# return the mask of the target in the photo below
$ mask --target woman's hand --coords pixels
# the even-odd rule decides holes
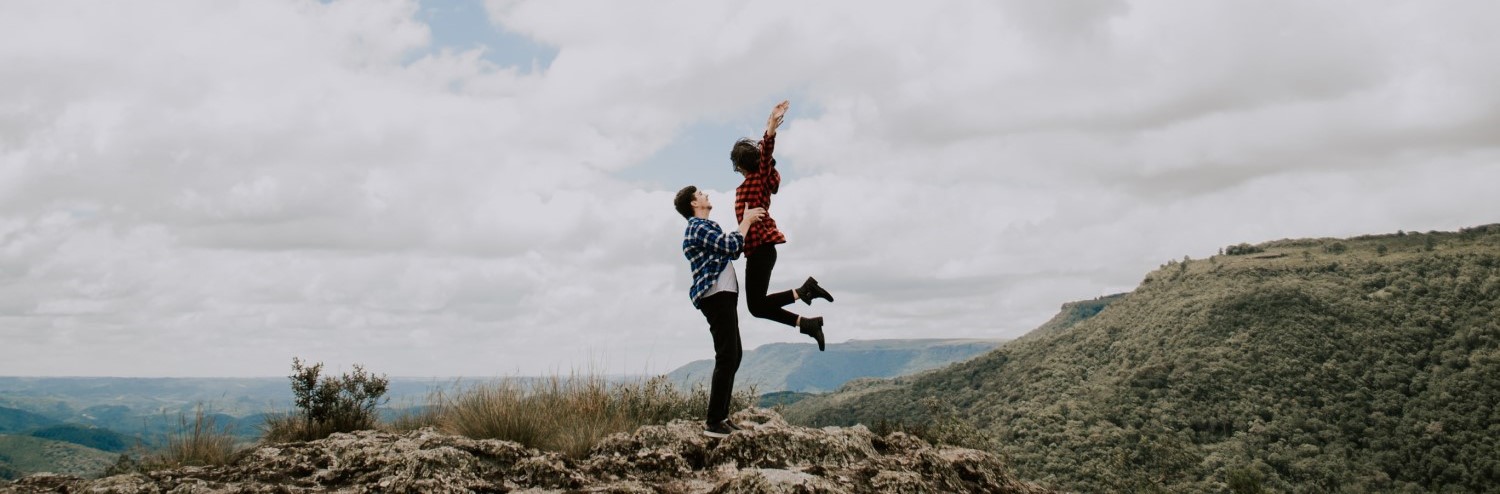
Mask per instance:
[[[768,120],[766,134],[774,136],[778,127],[782,122],[785,114],[789,107],[789,101],[784,100],[775,106]]]

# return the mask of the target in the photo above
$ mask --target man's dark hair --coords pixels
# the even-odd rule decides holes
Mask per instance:
[[[758,171],[760,156],[760,148],[757,142],[748,138],[744,138],[737,141],[734,145],[731,151],[730,157],[736,171],[743,173],[752,173]]]
[[[678,192],[674,199],[674,205],[676,210],[686,219],[692,217],[694,212],[691,204],[698,190],[695,186],[690,185],[685,187]]]

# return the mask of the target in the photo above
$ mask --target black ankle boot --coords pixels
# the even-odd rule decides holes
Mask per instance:
[[[823,317],[802,317],[798,324],[801,333],[809,336],[815,339],[821,352],[825,350],[825,337],[822,330],[823,324]]]
[[[800,288],[796,289],[798,298],[810,305],[814,298],[822,298],[830,302],[834,301],[833,297],[825,290],[821,288],[817,281],[813,278],[809,277]]]

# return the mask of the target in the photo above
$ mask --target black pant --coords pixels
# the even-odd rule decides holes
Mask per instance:
[[[746,273],[746,298],[749,311],[754,317],[770,320],[795,327],[799,316],[782,308],[795,300],[791,290],[767,295],[769,281],[777,259],[775,243],[759,246],[747,256]]]
[[[737,316],[737,304],[738,294],[733,292],[719,292],[703,298],[699,302],[699,308],[709,324],[715,348],[715,363],[711,381],[711,386],[707,414],[707,424],[714,425],[728,418],[730,403],[733,391],[734,378],[742,360],[742,345],[739,332]]]

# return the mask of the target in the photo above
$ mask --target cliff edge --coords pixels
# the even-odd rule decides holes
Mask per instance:
[[[63,475],[37,474],[0,487],[0,492],[185,493],[274,493],[375,492],[465,493],[474,492],[705,493],[894,493],[935,492],[1038,493],[1051,491],[1013,478],[999,458],[983,451],[932,445],[900,432],[878,437],[863,426],[812,428],[792,426],[768,409],[746,409],[731,418],[744,429],[718,441],[702,436],[700,424],[681,420],[606,437],[583,459],[574,459],[501,440],[478,440],[441,433],[431,427],[405,433],[363,431],[310,442],[264,445],[245,451],[227,466],[189,467],[88,480]]]

